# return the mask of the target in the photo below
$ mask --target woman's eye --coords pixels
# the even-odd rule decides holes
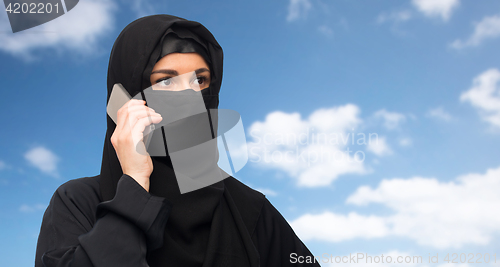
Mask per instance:
[[[193,88],[197,88],[198,90],[202,90],[208,87],[210,82],[210,78],[202,75],[197,77],[192,81],[192,86]]]
[[[195,79],[195,83],[199,84],[200,85],[204,83],[206,79],[203,77],[198,77]]]
[[[171,79],[169,78],[165,79],[163,79],[157,82],[159,84],[162,86],[170,86],[172,83]]]

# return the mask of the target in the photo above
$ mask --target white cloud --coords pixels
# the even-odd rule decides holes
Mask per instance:
[[[411,138],[406,137],[399,139],[399,145],[403,147],[407,147],[412,145],[413,142]]]
[[[332,37],[334,33],[332,29],[328,26],[327,25],[323,25],[318,28],[318,30],[319,32],[328,37]]]
[[[41,171],[47,174],[55,177],[59,176],[57,169],[57,164],[60,159],[51,151],[43,147],[39,146],[32,149],[25,153],[24,157],[30,164],[37,168]]]
[[[349,31],[349,21],[348,23],[347,19],[343,18],[341,18],[338,23],[343,29],[347,31],[348,29]]]
[[[383,119],[385,128],[389,130],[397,129],[398,128],[400,123],[406,120],[406,116],[400,113],[394,112],[389,112],[384,109],[382,109],[374,113],[374,117],[377,118]]]
[[[414,17],[413,12],[412,12],[408,10],[401,10],[399,11],[385,12],[378,15],[376,19],[377,24],[382,24],[386,23],[390,24],[390,28],[392,32],[400,36],[408,36],[409,34],[408,32],[402,29],[401,29],[400,25],[410,20]]]
[[[379,137],[374,140],[370,140],[368,144],[367,150],[379,156],[383,156],[387,155],[392,154],[392,151],[386,141],[385,137]]]
[[[475,28],[473,33],[468,39],[464,41],[460,40],[455,40],[450,46],[456,49],[461,49],[467,47],[479,46],[483,42],[488,39],[492,39],[500,36],[500,16],[498,15],[496,16],[492,16],[483,18],[479,23],[475,23]]]
[[[462,93],[459,100],[463,102],[468,102],[477,109],[482,119],[495,127],[500,127],[500,71],[497,69],[489,69],[474,78],[472,87],[467,91]]]
[[[271,189],[265,188],[253,188],[256,190],[262,193],[267,196],[277,196],[278,194],[277,192]]]
[[[287,21],[291,22],[297,20],[301,18],[305,18],[307,15],[312,6],[309,0],[290,0],[289,4],[288,9]]]
[[[441,107],[436,107],[438,108],[431,109],[428,111],[426,115],[429,117],[435,118],[440,120],[448,122],[453,120],[453,117]]]
[[[352,212],[347,215],[342,215],[333,213],[328,211],[316,215],[306,214],[291,222],[290,224],[301,239],[308,240],[316,240],[334,242],[339,242],[349,240],[355,238],[364,238],[366,239],[378,237],[383,237],[389,234],[389,230],[384,219],[376,216],[364,216]]]
[[[155,11],[155,7],[147,0],[132,0],[132,10],[135,11],[137,16],[140,17],[146,16],[148,15],[152,15],[156,13]]]
[[[115,4],[110,0],[87,0],[85,1],[80,1],[72,10],[60,17],[39,26],[16,33],[8,33],[0,35],[0,50],[25,60],[33,60],[35,57],[34,51],[37,49],[50,48],[60,52],[64,50],[74,51],[84,54],[90,54],[96,51],[98,38],[110,32],[114,26],[114,20],[112,14],[115,8]],[[7,16],[4,12],[0,12],[0,30],[7,32],[11,31],[10,25]]]
[[[387,21],[391,21],[395,23],[404,22],[410,20],[412,17],[411,11],[403,10],[401,11],[394,11],[390,13],[384,13],[380,14],[377,18],[377,23],[381,24],[387,22]]]
[[[346,105],[328,109],[320,109],[313,112],[307,119],[303,120],[299,113],[286,113],[278,111],[268,114],[263,122],[255,122],[249,128],[249,135],[252,139],[248,144],[250,162],[254,162],[261,166],[279,170],[285,172],[291,177],[296,179],[299,186],[311,187],[328,185],[341,175],[354,173],[361,174],[366,172],[363,164],[364,152],[360,151],[355,151],[348,146],[353,143],[365,142],[365,137],[349,132],[358,126],[362,121],[358,116],[360,112],[359,108],[351,103]]]
[[[39,204],[31,205],[24,204],[20,206],[19,211],[23,213],[31,213],[36,211],[45,210],[47,206],[42,204]]]
[[[0,160],[0,170],[2,170],[7,168],[7,164],[3,161]]]
[[[484,246],[490,244],[494,235],[500,233],[500,216],[494,212],[500,205],[500,167],[493,169],[489,169],[483,174],[474,173],[460,176],[453,181],[447,182],[441,182],[434,178],[413,177],[409,179],[383,179],[375,190],[367,186],[359,187],[354,194],[348,197],[346,203],[362,206],[372,204],[380,204],[390,209],[395,213],[387,216],[361,215],[351,212],[348,216],[327,212],[315,215],[306,214],[291,223],[298,235],[306,240],[315,239],[333,242],[338,242],[355,238],[379,238],[389,236],[398,236],[413,239],[420,245],[433,247],[441,249],[452,248],[460,248],[467,244]]]
[[[449,20],[451,16],[452,11],[459,6],[460,2],[459,0],[412,0],[413,5],[421,12],[425,15],[429,17],[441,17],[445,21]]]

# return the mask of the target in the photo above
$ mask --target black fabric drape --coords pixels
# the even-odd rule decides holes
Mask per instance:
[[[230,221],[224,205],[226,201],[222,198],[224,191],[224,182],[220,181],[210,186],[184,194],[180,194],[168,152],[166,157],[152,157],[154,169],[150,177],[150,194],[166,198],[172,205],[164,234],[163,245],[155,250],[149,250],[147,258],[151,266],[164,266],[170,264],[174,266],[201,266],[205,261],[205,251],[210,250],[216,250],[217,245],[225,247],[226,253],[239,257],[241,266],[250,261],[246,250],[238,246],[220,243],[208,244],[212,221]],[[133,22],[124,29],[115,42],[111,54],[108,70],[108,99],[114,84],[121,83],[132,96],[151,85],[149,77],[154,65],[165,52],[164,37],[173,34],[179,37],[198,43],[200,47],[207,50],[208,54],[203,53],[210,63],[211,81],[209,88],[204,89],[203,97],[207,108],[217,108],[222,75],[223,55],[222,49],[210,32],[201,24],[172,16],[162,15],[156,15],[139,19]],[[110,141],[115,125],[108,116],[108,124],[101,169],[101,191],[103,200],[111,199],[118,180],[122,175],[121,168],[114,149]],[[215,233],[220,238],[232,244],[232,239],[240,239],[234,224],[229,223],[225,228],[216,228],[219,232]]]
[[[44,215],[37,246],[35,260],[35,267],[116,267],[181,266],[185,265],[163,264],[160,257],[155,262],[147,263],[146,256],[148,250],[162,234],[172,206],[164,198],[152,196],[130,177],[124,174],[118,183],[116,196],[113,200],[103,202],[100,198],[100,175],[93,177],[88,177],[71,180],[59,187],[54,194]],[[291,263],[289,254],[294,253],[298,256],[311,256],[310,252],[296,235],[283,217],[263,195],[251,189],[232,177],[225,179],[224,203],[215,211],[226,216],[214,216],[204,266],[220,266],[231,267],[238,266],[240,259],[237,255],[229,254],[226,245],[232,246],[249,251],[249,261],[240,266],[257,266],[265,267],[288,266],[319,266],[319,263]],[[242,239],[216,235],[221,229],[235,235],[241,235]],[[236,226],[228,229],[228,225]]]

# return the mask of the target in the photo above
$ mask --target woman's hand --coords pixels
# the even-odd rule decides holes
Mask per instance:
[[[123,107],[118,110],[117,117],[117,125],[111,137],[111,142],[114,147],[121,165],[123,173],[129,175],[139,183],[145,190],[149,192],[149,178],[153,170],[153,166],[151,158],[145,147],[143,140],[143,133],[146,127],[153,123],[159,123],[162,119],[161,115],[157,113],[152,109],[146,106],[144,100],[130,99]]]

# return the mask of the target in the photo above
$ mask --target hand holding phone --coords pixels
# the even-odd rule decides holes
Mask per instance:
[[[162,119],[161,115],[145,105],[145,100],[130,99],[126,90],[122,87],[117,91],[113,90],[108,106],[108,113],[117,125],[111,137],[111,142],[116,152],[122,168],[123,173],[130,176],[134,179],[147,191],[149,191],[149,178],[153,170],[153,166],[151,158],[147,151],[144,141],[144,136],[151,136],[147,134],[154,130],[154,123],[159,123]],[[126,101],[122,106],[123,101]],[[120,106],[118,110],[115,109]]]

